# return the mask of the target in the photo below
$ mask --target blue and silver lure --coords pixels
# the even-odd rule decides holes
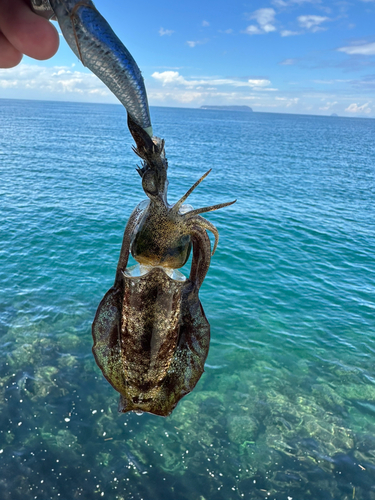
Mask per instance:
[[[108,23],[95,7],[91,0],[80,1],[74,0],[31,0],[32,7],[35,12],[49,18],[56,18],[59,24],[64,37],[72,50],[85,66],[91,70],[109,89],[119,100],[124,106],[134,122],[140,126],[152,137],[152,130],[147,97],[144,81],[138,66],[133,57],[113,31]]]

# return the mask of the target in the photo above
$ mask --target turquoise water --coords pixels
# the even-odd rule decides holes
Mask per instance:
[[[199,296],[211,325],[212,342],[204,374],[193,392],[182,399],[170,418],[117,413],[118,395],[103,378],[91,355],[91,323],[100,300],[113,281],[125,223],[135,205],[144,198],[122,106],[0,100],[0,281],[0,496],[2,500],[60,499],[227,500],[237,499],[316,500],[375,500],[375,242],[374,238],[375,120],[158,108],[151,108],[155,131],[165,139],[169,166],[169,201],[175,201],[210,167],[213,171],[189,199],[195,207],[239,199],[235,205],[206,217],[220,229],[220,243]]]

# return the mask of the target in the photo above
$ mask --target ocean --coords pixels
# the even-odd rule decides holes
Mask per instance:
[[[92,356],[91,325],[99,302],[113,282],[125,224],[133,208],[144,198],[123,107],[116,105],[0,100],[0,482],[1,500],[93,499],[124,500],[375,500],[375,201],[375,120],[369,119],[152,107],[151,112],[155,134],[166,139],[170,203],[177,201],[206,170],[214,169],[188,199],[194,208],[238,199],[234,205],[206,216],[219,229],[220,241],[199,296],[211,326],[211,344],[204,374],[193,391],[182,399],[170,417],[117,413],[118,395],[102,375]]]

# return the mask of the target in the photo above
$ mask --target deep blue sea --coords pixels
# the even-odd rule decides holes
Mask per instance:
[[[175,202],[209,168],[214,169],[188,200],[195,208],[237,199],[237,204],[206,216],[220,232],[220,242],[199,296],[211,325],[211,345],[204,373],[193,392],[182,399],[170,417],[117,413],[118,395],[102,375],[91,354],[91,324],[101,298],[113,282],[125,224],[133,208],[144,198],[123,107],[111,105],[0,100],[0,500],[93,500],[102,498],[110,500],[375,500],[375,120],[368,119],[164,108],[150,108],[155,133],[166,140],[170,203]]]

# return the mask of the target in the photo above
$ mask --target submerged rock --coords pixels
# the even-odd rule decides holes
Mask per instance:
[[[259,425],[257,421],[253,418],[247,415],[236,415],[238,416],[228,415],[228,435],[230,439],[233,443],[242,444],[248,442],[252,442],[256,439],[259,429]]]

